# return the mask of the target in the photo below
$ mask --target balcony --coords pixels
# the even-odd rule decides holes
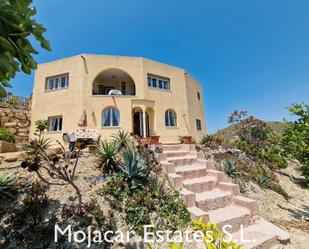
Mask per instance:
[[[125,72],[119,69],[107,69],[98,75],[95,79],[93,83],[92,91],[92,95],[109,96],[107,95],[114,96],[135,96],[135,84],[133,80],[130,75],[129,75]]]

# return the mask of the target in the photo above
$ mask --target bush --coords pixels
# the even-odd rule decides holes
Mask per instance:
[[[120,148],[120,144],[114,141],[110,142],[106,141],[108,140],[103,140],[98,147],[97,154],[99,158],[99,162],[102,168],[103,173],[106,173],[115,172],[117,168],[118,163],[117,156],[119,152]]]
[[[299,118],[295,122],[291,123],[286,123],[286,127],[284,130],[282,137],[282,145],[285,151],[290,155],[302,163],[302,173],[307,180],[309,185],[309,104],[292,104],[288,109],[292,114],[297,116]]]
[[[9,175],[0,172],[0,199],[1,199],[5,196],[12,198],[14,193],[16,192],[16,177],[12,176],[13,175]]]
[[[4,127],[0,126],[0,141],[12,142],[16,142],[15,141],[14,135],[10,132],[9,131],[9,130]]]

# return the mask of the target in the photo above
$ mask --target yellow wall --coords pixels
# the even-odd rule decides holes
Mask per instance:
[[[101,134],[103,138],[107,138],[117,130],[121,129],[132,131],[132,108],[138,107],[145,111],[148,108],[151,119],[154,123],[149,126],[154,129],[155,133],[160,136],[160,141],[164,143],[173,143],[177,142],[177,136],[182,135],[191,135],[198,139],[200,135],[205,133],[205,120],[203,108],[203,104],[202,91],[200,85],[182,69],[139,57],[112,56],[83,54],[39,65],[36,71],[33,94],[31,135],[33,133],[35,120],[42,119],[46,119],[51,116],[63,115],[63,128],[61,132],[47,134],[52,138],[62,140],[62,133],[67,132],[69,133],[78,128],[77,124],[81,116],[83,110],[86,110],[88,119],[88,127],[97,129]],[[136,96],[93,96],[92,91],[93,83],[98,75],[102,72],[111,68],[124,70],[134,80],[136,92]],[[114,128],[106,128],[101,126],[102,110],[109,106],[116,106],[120,112],[120,127]],[[66,89],[62,89],[45,92],[45,83],[47,77],[63,74],[64,73],[69,73],[69,87]],[[171,91],[149,88],[147,82],[147,74],[151,74],[171,79],[170,80]],[[171,109],[175,111],[177,115],[177,127],[166,127],[164,117],[166,109]],[[202,132],[196,131],[195,118],[201,119],[202,123]],[[197,90],[201,95],[201,101],[197,99]]]

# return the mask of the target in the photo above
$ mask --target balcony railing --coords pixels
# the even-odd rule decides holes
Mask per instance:
[[[18,109],[29,110],[30,108],[31,102],[31,98],[29,97],[24,97],[11,95],[3,98],[0,98],[0,107],[5,108]]]

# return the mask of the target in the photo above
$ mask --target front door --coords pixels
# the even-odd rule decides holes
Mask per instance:
[[[133,131],[134,135],[138,135],[140,137],[144,137],[144,131],[143,116],[143,112],[139,111],[140,112],[134,112],[133,115]],[[149,118],[147,112],[146,115],[146,136],[149,137]]]

